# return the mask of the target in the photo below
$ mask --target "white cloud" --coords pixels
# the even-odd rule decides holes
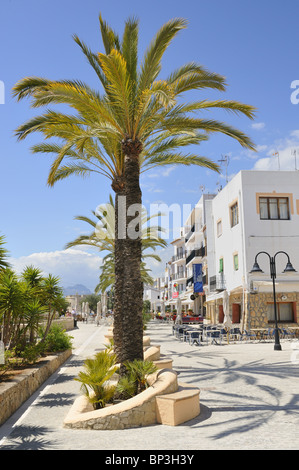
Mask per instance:
[[[267,157],[258,159],[255,164],[253,168],[255,170],[292,170],[299,169],[299,130],[292,130],[287,138],[275,141],[273,145],[268,147]]]
[[[257,152],[265,152],[268,148],[268,146],[266,145],[257,145],[256,148]]]
[[[256,130],[260,130],[264,129],[265,125],[265,123],[261,122],[259,123],[253,123],[251,126],[252,128]]]
[[[66,287],[78,284],[83,284],[91,290],[94,289],[98,282],[100,272],[99,268],[101,264],[102,259],[99,255],[91,254],[83,250],[71,248],[63,251],[33,253],[27,256],[23,256],[19,258],[10,258],[10,263],[17,273],[21,273],[26,266],[32,265],[42,271],[44,275],[51,274],[60,278],[62,287]]]

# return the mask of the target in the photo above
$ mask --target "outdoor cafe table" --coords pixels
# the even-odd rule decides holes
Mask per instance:
[[[258,329],[253,329],[249,330],[256,334],[257,339],[260,341],[262,341],[263,340],[265,335],[268,331],[268,328],[256,328]]]
[[[289,329],[287,330],[294,331],[296,337],[299,337],[299,326],[291,326],[286,328]]]

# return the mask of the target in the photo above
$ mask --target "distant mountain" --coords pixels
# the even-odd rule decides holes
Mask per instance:
[[[64,294],[65,296],[72,295],[77,295],[75,294],[84,295],[88,295],[93,293],[85,286],[81,284],[76,284],[76,285],[65,288],[63,288]]]

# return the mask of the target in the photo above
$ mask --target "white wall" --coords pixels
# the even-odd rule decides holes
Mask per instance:
[[[215,253],[214,266],[214,273],[209,262],[209,277],[215,275],[219,275],[219,259],[223,257],[224,263],[224,274],[226,287],[229,292],[236,287],[242,285],[242,279],[244,266],[242,252],[243,254],[242,231],[243,227],[240,207],[241,191],[241,174],[239,173],[228,185],[224,187],[212,201],[212,210]],[[238,201],[239,207],[239,223],[231,228],[230,207],[234,201]],[[238,272],[234,270],[233,254],[238,252],[239,264]],[[222,234],[217,237],[217,221],[222,220]],[[210,244],[210,239],[208,239],[208,247]]]
[[[252,276],[247,276],[253,265],[256,254],[261,251],[266,251],[272,256],[279,250],[287,252],[295,269],[299,272],[299,216],[297,208],[299,197],[299,171],[242,171],[242,190],[244,209],[244,225],[246,244],[246,265],[247,283]],[[290,216],[290,220],[261,220],[257,210],[256,197],[256,193],[267,193],[275,195],[284,194],[290,194],[290,199],[293,203],[293,210]],[[286,280],[295,279],[299,280],[298,274],[281,274],[286,265],[287,259],[286,255],[277,255],[276,259],[277,273],[277,279]],[[269,258],[265,255],[258,255],[258,262],[265,275],[257,275],[261,278],[269,279]]]
[[[219,258],[223,256],[224,264],[224,273],[227,290],[230,291],[243,285],[250,287],[250,281],[253,277],[248,273],[252,268],[256,254],[260,251],[267,251],[272,257],[277,251],[282,250],[287,252],[295,269],[299,272],[299,171],[241,171],[219,192],[213,200],[205,203],[207,216],[206,221],[208,241],[208,257],[209,277],[219,274]],[[277,194],[289,194],[292,199],[293,209],[289,220],[261,220],[257,207],[257,193]],[[286,265],[287,259],[286,255],[278,255],[276,259],[277,263],[277,278],[286,281],[295,280],[299,281],[299,274],[281,274]],[[265,272],[265,276],[258,275],[258,279],[270,279],[269,266],[269,258],[265,255],[260,255],[258,259],[261,269]],[[234,201],[238,201],[239,209],[239,223],[231,228],[230,207]],[[239,267],[238,271],[234,270],[233,253],[238,253]],[[217,237],[217,222],[222,219],[222,235]]]

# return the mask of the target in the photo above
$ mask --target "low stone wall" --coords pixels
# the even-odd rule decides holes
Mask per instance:
[[[26,369],[13,377],[12,381],[0,383],[0,426],[42,385],[42,383],[46,380],[71,356],[72,350],[70,349],[63,352],[43,358],[33,367]]]
[[[135,427],[151,425],[157,423],[156,402],[156,396],[173,393],[178,390],[177,373],[172,370],[164,369],[155,374],[152,385],[143,392],[132,398],[124,401],[120,403],[97,410],[93,410],[92,406],[88,403],[88,399],[84,396],[77,398],[65,419],[63,424],[65,428],[84,429],[109,430],[124,429]]]
[[[74,329],[74,319],[71,317],[61,317],[58,319],[54,319],[52,324],[56,324],[61,326],[61,327],[67,331]]]

